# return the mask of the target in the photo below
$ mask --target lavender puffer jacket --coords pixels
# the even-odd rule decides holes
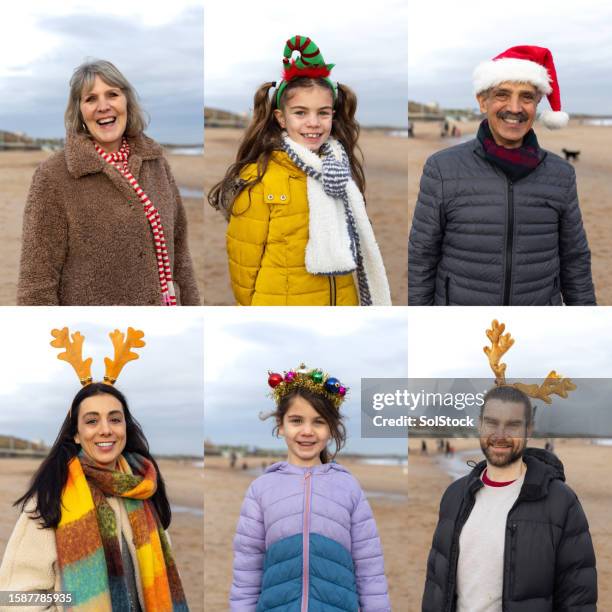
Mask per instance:
[[[244,500],[234,542],[234,558],[233,581],[230,597],[230,607],[233,612],[332,612],[387,612],[391,610],[387,590],[381,546],[371,509],[356,479],[344,468],[335,462],[303,469],[282,461],[273,465],[250,485]]]

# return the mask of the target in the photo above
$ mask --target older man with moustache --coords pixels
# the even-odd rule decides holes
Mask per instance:
[[[540,120],[549,128],[564,127],[570,118],[561,109],[559,86],[551,53],[547,48],[519,45],[476,67],[474,74],[474,86],[481,112],[486,115],[479,128],[476,139],[438,152],[428,159],[424,168],[409,241],[409,305],[592,305],[596,303],[591,274],[590,252],[582,222],[573,167],[556,155],[541,149],[532,128],[540,99],[546,94],[552,110],[543,112]]]
[[[499,386],[486,393],[480,417],[480,444],[486,460],[476,465],[470,474],[456,481],[448,487],[441,501],[439,518],[427,564],[427,575],[422,605],[422,612],[596,612],[597,580],[594,551],[586,518],[576,494],[566,485],[563,466],[556,456],[545,450],[525,447],[533,425],[533,410],[530,400],[522,391],[510,386]]]

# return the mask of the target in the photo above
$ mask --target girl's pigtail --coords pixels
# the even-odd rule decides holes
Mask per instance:
[[[365,196],[366,182],[363,167],[363,154],[358,144],[358,140],[360,132],[360,127],[355,117],[357,106],[357,98],[354,92],[346,85],[339,83],[337,85],[337,97],[334,108],[334,117],[332,131],[332,135],[336,137],[343,145],[348,155],[352,173],[352,177],[362,194]]]
[[[210,205],[221,212],[228,220],[232,213],[233,204],[236,198],[244,189],[252,186],[263,177],[273,150],[277,147],[281,132],[273,113],[273,101],[269,90],[275,86],[275,82],[266,82],[257,89],[254,96],[253,116],[240,143],[235,162],[228,169],[223,179],[212,187],[208,194],[207,198]],[[257,163],[257,178],[252,181],[245,181],[240,178],[240,174],[244,167],[252,163]]]

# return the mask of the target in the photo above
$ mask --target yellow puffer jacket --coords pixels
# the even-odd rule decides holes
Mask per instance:
[[[235,200],[226,236],[230,274],[234,295],[240,305],[266,306],[303,305],[321,306],[326,305],[358,305],[358,296],[352,274],[337,276],[312,275],[305,269],[305,251],[309,237],[309,212],[306,175],[294,165],[285,152],[274,152],[263,179],[250,190],[244,189]],[[251,164],[242,171],[241,178],[251,181],[256,175],[256,164]]]

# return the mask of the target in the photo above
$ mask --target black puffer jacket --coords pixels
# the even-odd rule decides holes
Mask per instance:
[[[524,455],[527,471],[519,497],[508,514],[504,558],[503,612],[596,612],[597,582],[594,552],[586,518],[576,495],[564,482],[563,465],[553,454],[541,449],[527,449]],[[427,575],[422,606],[422,612],[456,612],[455,596],[459,535],[473,507],[475,492],[483,486],[480,476],[487,463],[483,461],[468,475],[451,484],[442,498],[439,518],[427,564]]]
[[[542,305],[595,305],[595,297],[591,274],[590,252],[583,226],[578,202],[574,168],[555,154],[547,153],[537,168],[527,176],[512,184],[501,170],[485,159],[483,147],[477,139],[436,153],[427,160],[423,173],[409,241],[409,305]]]

